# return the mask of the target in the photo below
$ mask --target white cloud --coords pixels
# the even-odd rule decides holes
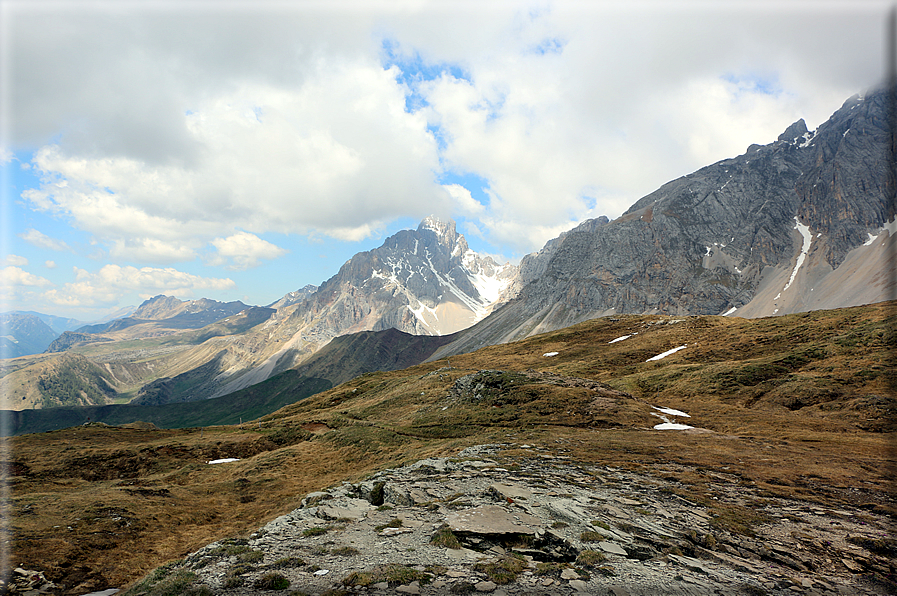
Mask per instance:
[[[24,257],[17,255],[12,254],[8,254],[5,258],[6,265],[17,266],[19,267],[28,265],[28,259]]]
[[[475,200],[472,196],[470,190],[458,184],[443,185],[445,189],[451,197],[459,211],[466,215],[476,216],[483,213],[485,209],[484,205]]]
[[[111,257],[147,263],[162,263],[166,264],[193,260],[196,256],[195,246],[199,243],[187,238],[179,242],[160,238],[122,238],[114,240],[113,245],[109,252]]]
[[[27,272],[16,266],[8,266],[0,270],[4,286],[27,286],[42,287],[52,285],[52,282],[42,277]]]
[[[59,306],[74,307],[109,306],[117,304],[124,295],[134,293],[145,299],[159,294],[163,294],[185,298],[192,298],[206,291],[219,291],[233,288],[236,284],[229,278],[207,278],[168,268],[164,268],[121,266],[109,264],[92,273],[78,267],[73,268],[76,281],[65,284],[61,289],[52,289],[45,293],[46,299]]]
[[[44,264],[46,268],[51,269],[56,269],[58,266],[55,262],[51,260],[47,260]]]
[[[482,218],[482,234],[518,250],[536,250],[547,235],[588,217],[617,214],[664,182],[743,151],[751,143],[770,143],[788,124],[803,116],[811,128],[822,122],[848,96],[877,83],[883,71],[884,24],[890,1],[838,3],[775,2],[673,3],[537,2],[376,4],[308,8],[307,4],[196,6],[192,10],[135,8],[108,14],[101,5],[65,11],[19,10],[6,54],[12,57],[10,138],[20,146],[41,146],[31,168],[45,178],[41,187],[23,194],[33,208],[61,214],[95,236],[115,258],[168,264],[193,259],[210,243],[273,231],[359,240],[399,217],[418,217],[435,212]],[[486,181],[488,202],[478,202],[465,187],[440,186],[445,173],[474,174]],[[260,253],[232,266],[249,267],[268,256]]]
[[[23,239],[30,244],[39,247],[61,252],[71,250],[64,241],[52,238],[33,228],[30,228],[23,233],[18,235]]]
[[[214,264],[224,264],[228,259],[233,263],[227,267],[233,269],[245,269],[258,266],[262,259],[273,259],[286,254],[287,251],[252,234],[240,232],[226,238],[216,238],[210,242],[217,249],[219,257],[212,260]]]
[[[111,255],[145,260],[182,261],[193,257],[197,242],[207,242],[240,226],[252,232],[320,233],[340,238],[363,237],[371,232],[371,222],[424,210],[422,199],[431,205],[446,199],[433,174],[438,165],[436,144],[422,115],[406,113],[404,89],[395,81],[396,73],[368,60],[319,64],[298,90],[248,83],[227,94],[204,99],[183,117],[189,138],[206,150],[191,164],[153,164],[126,156],[92,157],[69,154],[61,145],[44,146],[34,157],[34,166],[43,176],[43,185],[22,194],[35,209],[70,214],[79,227],[114,245]],[[133,239],[135,229],[142,238]]]

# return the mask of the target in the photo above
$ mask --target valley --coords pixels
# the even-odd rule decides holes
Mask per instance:
[[[431,564],[419,540],[427,541],[450,512],[492,503],[517,512],[512,500],[485,499],[476,482],[511,484],[534,493],[556,484],[555,493],[583,494],[586,519],[540,518],[539,528],[562,522],[571,529],[556,528],[571,571],[562,579],[563,567],[537,577],[540,546],[521,553],[534,558],[528,574],[491,589],[509,593],[575,593],[578,580],[611,589],[615,577],[575,563],[578,556],[596,547],[581,539],[585,523],[604,519],[627,554],[605,552],[606,562],[635,594],[639,565],[670,565],[683,580],[664,579],[671,593],[701,593],[701,583],[726,581],[733,593],[889,593],[893,588],[893,450],[895,410],[891,361],[894,303],[756,319],[631,315],[594,319],[571,327],[390,372],[369,372],[243,424],[163,430],[136,423],[113,427],[97,423],[10,438],[8,468],[11,482],[12,564],[42,572],[58,594],[76,594],[134,583],[160,564],[171,563],[153,576],[161,591],[164,579],[189,578],[182,588],[237,595],[267,573],[289,575],[292,590],[354,592],[382,581],[393,588],[417,581],[420,593],[432,593],[424,580],[346,580],[348,571],[322,577],[301,566],[278,571],[274,559],[293,556],[324,569],[341,569],[326,551],[349,546],[363,553],[364,540],[411,541],[402,558],[410,569]],[[366,510],[356,523],[300,508],[307,494],[322,490],[340,500],[382,477],[399,484],[384,514]],[[425,571],[447,592],[454,584],[491,581],[482,570],[491,558],[514,548],[489,538],[480,553],[468,533],[465,556],[443,569]],[[229,545],[244,545],[246,553],[266,543],[258,528],[285,513],[295,516],[299,530],[328,525],[327,539],[292,538],[249,565],[226,553]],[[426,479],[396,470],[425,458],[450,458],[444,481],[437,470],[427,476],[472,491],[456,510],[444,494],[401,500],[399,488],[427,490]],[[660,539],[635,529],[656,506],[671,512],[684,505],[702,514],[698,535],[658,519]],[[360,539],[366,517],[383,525],[396,516],[406,519],[413,532]],[[352,569],[375,571],[371,553],[342,555]],[[602,502],[629,512],[629,523],[599,511]],[[209,543],[223,540],[220,555],[191,555]],[[464,457],[463,448],[492,443],[494,450]],[[666,421],[693,427],[685,430],[659,430]],[[244,579],[225,589],[226,572]],[[459,471],[475,460],[483,474]],[[559,580],[556,584],[527,583],[530,578]],[[575,567],[595,579],[571,578]],[[214,466],[207,463],[223,457],[239,460]],[[162,594],[149,583],[142,588],[148,594]],[[574,488],[558,485],[578,477]]]

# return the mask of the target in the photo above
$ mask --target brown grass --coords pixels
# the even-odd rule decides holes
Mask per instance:
[[[10,464],[14,544],[12,565],[41,570],[71,594],[127,585],[162,563],[180,558],[213,540],[244,535],[267,521],[298,506],[304,494],[347,480],[356,481],[375,470],[408,463],[424,457],[450,455],[470,444],[501,442],[550,448],[576,461],[629,468],[677,479],[681,497],[712,507],[718,527],[745,533],[762,520],[750,515],[751,503],[722,505],[706,497],[720,486],[751,486],[767,495],[799,498],[835,507],[840,503],[885,508],[894,494],[894,396],[888,385],[891,369],[887,357],[888,304],[757,320],[693,317],[668,325],[669,317],[633,316],[599,319],[553,333],[452,358],[450,371],[443,361],[387,373],[370,373],[262,418],[261,425],[176,430],[82,427],[12,438]],[[521,373],[482,399],[459,398],[450,391],[459,378],[485,368]],[[703,432],[653,431],[652,405],[682,409]],[[281,447],[267,439],[272,430],[300,426],[315,433],[309,440]],[[646,363],[647,358],[684,343],[690,347],[659,362]],[[204,462],[221,457],[240,457],[240,462],[210,466]],[[637,331],[638,335],[613,345],[607,341]],[[560,352],[554,359],[541,356],[547,350]],[[526,455],[511,446],[506,456]]]

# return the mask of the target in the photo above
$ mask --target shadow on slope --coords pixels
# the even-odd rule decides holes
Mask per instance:
[[[223,397],[208,400],[160,405],[114,405],[79,407],[65,407],[16,411],[0,411],[2,418],[2,432],[5,436],[42,432],[75,426],[90,422],[100,422],[112,425],[119,425],[140,421],[149,422],[161,428],[184,428],[237,423],[254,419],[332,387],[332,383],[324,379],[303,377],[296,371],[287,371],[261,383]]]

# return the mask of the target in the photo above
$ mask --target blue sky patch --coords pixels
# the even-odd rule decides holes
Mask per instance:
[[[753,74],[741,75],[737,75],[733,73],[726,73],[720,77],[721,79],[734,84],[738,90],[737,95],[747,92],[772,96],[779,96],[783,91],[777,75],[766,76]]]
[[[427,63],[417,50],[410,54],[401,52],[399,44],[393,40],[385,39],[382,44],[383,64],[385,70],[395,65],[400,71],[396,80],[407,88],[409,93],[406,97],[406,111],[413,112],[429,105],[418,89],[421,82],[435,80],[444,75],[460,80],[472,81],[471,75],[459,65],[445,62],[435,63]]]

